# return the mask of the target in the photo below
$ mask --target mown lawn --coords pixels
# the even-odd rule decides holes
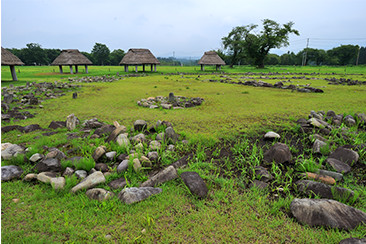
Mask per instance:
[[[193,153],[194,157],[185,169],[180,169],[178,173],[191,170],[196,171],[203,177],[209,188],[208,199],[198,199],[192,195],[180,178],[162,185],[163,192],[142,202],[131,205],[122,204],[117,198],[102,203],[88,199],[84,191],[77,194],[68,193],[72,183],[70,179],[64,191],[56,192],[48,185],[18,181],[2,183],[1,196],[2,219],[1,234],[3,243],[123,243],[130,242],[229,243],[334,243],[351,236],[360,238],[366,235],[366,228],[362,226],[351,232],[322,228],[311,228],[300,224],[288,214],[289,203],[295,196],[291,195],[274,200],[270,197],[273,193],[245,187],[242,178],[228,177],[229,172],[219,176],[220,167],[207,160],[204,149],[213,151],[218,142],[222,143],[223,138],[234,145],[239,135],[254,134],[259,131],[282,128],[289,129],[293,128],[297,119],[308,115],[311,110],[333,110],[337,113],[355,114],[366,111],[366,85],[340,86],[331,85],[321,78],[330,77],[366,80],[366,67],[272,67],[260,71],[246,66],[233,69],[226,67],[222,70],[227,73],[260,73],[279,72],[273,80],[265,79],[263,74],[254,75],[255,79],[273,83],[290,79],[294,85],[307,85],[323,89],[325,93],[302,93],[279,89],[251,87],[210,81],[223,79],[222,74],[212,74],[211,69],[201,73],[198,67],[158,67],[158,72],[142,77],[124,77],[111,83],[91,83],[78,90],[78,99],[72,99],[71,93],[56,99],[47,100],[41,104],[45,107],[28,110],[36,114],[35,118],[7,123],[1,126],[16,124],[23,125],[38,124],[45,129],[53,120],[64,120],[73,112],[81,121],[95,117],[110,124],[116,121],[130,128],[135,120],[142,119],[153,125],[158,120],[170,121],[177,132],[190,141],[190,146],[180,153]],[[10,82],[8,67],[2,67],[2,86],[23,85],[27,82],[62,82],[71,77],[88,75],[56,74],[58,67],[19,67],[18,82]],[[201,106],[182,110],[170,110],[150,109],[137,106],[137,100],[158,95],[168,96],[169,92],[190,97],[201,97],[205,99]],[[41,132],[25,134],[13,131],[2,135],[1,141],[33,146]],[[122,67],[102,67],[90,66],[89,71],[91,76],[125,74]],[[64,143],[68,140],[57,135],[41,139],[46,143],[58,145],[57,141]],[[290,72],[317,73],[305,77],[318,79],[294,79]],[[245,80],[244,75],[226,74],[235,82]],[[351,185],[361,193],[366,193],[365,186]],[[356,206],[364,211],[365,195]],[[26,172],[31,172],[30,164],[23,164]],[[177,153],[171,160],[177,160],[181,154]],[[178,72],[195,74],[169,74]],[[21,199],[17,204],[12,199]],[[363,155],[361,163],[366,163]],[[2,165],[11,164],[3,161]]]

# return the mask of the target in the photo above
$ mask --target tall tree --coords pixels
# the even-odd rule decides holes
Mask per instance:
[[[263,22],[263,29],[258,33],[255,32],[258,26],[253,24],[245,26],[236,27],[231,31],[227,37],[222,38],[223,43],[224,47],[233,53],[233,60],[240,53],[245,53],[248,58],[250,59],[251,63],[255,65],[259,68],[264,68],[264,59],[268,54],[270,50],[274,48],[278,48],[289,45],[288,39],[290,34],[300,35],[298,31],[292,28],[294,24],[293,22],[289,22],[282,26],[273,20],[265,19]]]
[[[358,64],[366,64],[366,47],[361,47],[360,50],[359,56],[359,60]]]
[[[91,52],[91,54],[93,57],[93,59],[97,65],[104,65],[109,63],[109,59],[110,51],[108,47],[104,44],[99,43],[95,43],[95,44]]]
[[[306,51],[306,63],[305,65],[311,64],[312,65],[323,65],[327,62],[328,58],[326,51],[321,49],[305,48],[305,49],[299,52],[298,55],[299,57],[303,57],[303,56]]]
[[[49,64],[49,61],[47,57],[46,52],[42,48],[40,44],[36,43],[28,43],[30,44],[26,44],[27,48],[22,49],[22,53],[21,57],[23,61],[26,65],[40,65]]]
[[[120,49],[116,49],[112,51],[109,56],[110,64],[113,65],[119,65],[120,61],[121,61],[125,54],[124,50]]]

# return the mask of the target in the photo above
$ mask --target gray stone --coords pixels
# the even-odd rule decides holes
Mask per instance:
[[[96,163],[106,152],[106,147],[104,146],[100,146],[97,148],[96,149],[93,154],[92,157]]]
[[[79,122],[78,118],[73,114],[70,114],[68,117],[67,115],[66,124],[67,129],[71,131],[72,130],[74,130]]]
[[[321,128],[325,128],[329,126],[329,124],[324,121],[320,120],[321,119],[312,118],[308,120],[308,123],[314,126],[314,127]]]
[[[115,195],[111,192],[101,188],[94,188],[86,191],[86,195],[91,199],[97,200],[100,201],[104,201],[109,199]]]
[[[171,109],[172,107],[172,105],[171,104],[163,103],[160,105],[163,109]]]
[[[95,165],[95,169],[98,171],[100,171],[104,173],[104,172],[108,172],[109,170],[108,165],[104,163],[98,163],[96,164]]]
[[[127,136],[126,134],[121,134],[117,136],[116,141],[119,145],[123,147],[127,147],[130,143],[130,141]]]
[[[152,187],[159,184],[172,180],[178,177],[176,169],[172,166],[169,166],[155,175],[153,176],[149,179],[141,184],[141,187],[145,187],[150,186]]]
[[[187,186],[192,194],[194,194],[202,198],[207,196],[208,190],[208,189],[205,183],[198,173],[194,172],[183,172],[181,175],[181,177],[183,181]]]
[[[141,156],[139,159],[141,163],[142,166],[145,167],[152,167],[152,163],[151,163],[150,159],[145,156]]]
[[[155,140],[151,141],[149,145],[150,149],[155,151],[156,150],[160,150],[161,146],[161,143]]]
[[[123,160],[117,167],[117,173],[120,173],[128,169],[129,161],[130,160]]]
[[[66,157],[66,156],[63,152],[56,148],[51,148],[49,153],[45,156],[45,159],[54,158],[58,159],[59,160],[65,159]]]
[[[282,143],[276,143],[276,144],[272,146],[269,150],[264,153],[263,160],[267,162],[268,163],[276,162],[278,164],[282,164],[286,162],[291,162],[292,160],[292,155],[287,145]]]
[[[255,166],[255,173],[257,177],[259,177],[260,180],[264,182],[268,182],[269,181],[273,178],[271,174],[269,173],[267,169],[261,166]]]
[[[303,192],[307,194],[315,194],[321,197],[322,198],[333,199],[339,197],[343,199],[348,199],[346,200],[353,198],[354,194],[355,193],[351,190],[345,188],[333,186],[333,187],[323,183],[309,180],[300,180],[296,182],[297,188],[300,192]]]
[[[71,189],[71,192],[75,193],[76,192],[83,189],[88,189],[93,187],[97,185],[105,182],[105,177],[102,172],[98,171],[88,176],[78,184]]]
[[[139,172],[140,171],[142,167],[139,159],[138,158],[134,158],[133,161],[133,167],[135,171],[135,172]]]
[[[175,151],[175,146],[173,144],[169,144],[167,147],[167,151]]]
[[[118,198],[123,202],[127,204],[131,204],[133,203],[142,201],[151,196],[162,192],[162,188],[144,187],[138,187],[140,188],[134,187],[130,187],[132,188],[126,188],[121,191],[118,195]]]
[[[127,128],[126,127],[122,125],[121,127],[121,125],[119,126],[115,129],[112,132],[109,136],[105,141],[108,142],[114,141],[117,137],[119,135],[122,133],[126,132]]]
[[[108,160],[113,161],[117,153],[116,151],[112,151],[110,152],[109,152],[105,154]]]
[[[167,129],[166,127],[164,138],[165,136],[165,140],[171,140],[174,144],[178,139],[179,135],[175,133],[174,129],[172,127],[168,127]]]
[[[329,176],[337,180],[341,180],[343,179],[343,175],[340,173],[335,172],[331,171],[323,170],[318,169],[316,173],[318,173],[320,175],[324,175]]]
[[[326,116],[332,117],[336,116],[336,113],[334,111],[330,110],[328,110]]]
[[[49,184],[51,181],[51,179],[57,177],[57,174],[54,172],[42,172],[37,175],[37,180],[44,183]]]
[[[334,158],[339,160],[340,161],[349,165],[352,165],[353,163],[357,163],[357,162],[359,158],[359,154],[351,149],[347,148],[339,147],[334,152],[329,155],[329,158]]]
[[[149,161],[156,162],[157,162],[159,157],[158,152],[154,151],[148,153],[148,158],[151,160]]]
[[[326,161],[326,163],[332,167],[335,170],[340,173],[344,173],[345,174],[350,172],[351,171],[351,167],[347,164],[340,161],[334,158],[327,158]]]
[[[87,172],[84,170],[76,170],[75,172],[75,176],[79,179],[85,179],[87,176]]]
[[[61,169],[61,164],[59,159],[55,158],[46,158],[48,159],[43,159],[43,160],[38,162],[35,167],[38,172],[48,172],[46,171],[60,172],[62,168]]]
[[[134,123],[134,130],[137,131],[142,131],[147,129],[147,122],[143,120],[136,120]]]
[[[309,136],[309,139],[315,138],[313,139],[318,140],[325,142],[327,142],[327,139],[323,138],[322,136],[318,134],[313,134],[315,135]]]
[[[50,182],[53,189],[57,190],[62,189],[64,189],[65,185],[66,182],[64,177],[54,177],[56,178],[51,178]]]
[[[74,169],[70,168],[71,167],[66,167],[65,172],[64,170],[63,176],[70,176],[74,174]]]
[[[137,135],[133,137],[132,136],[132,141],[136,142],[134,143],[142,142],[146,141],[146,138],[144,134],[141,133]]]
[[[311,226],[324,226],[333,228],[337,228],[347,230],[351,230],[355,228],[363,223],[366,224],[366,213],[344,204],[333,200],[327,199],[299,199],[295,198],[292,202],[290,206],[291,212],[298,221],[304,224]]]
[[[143,151],[144,147],[144,145],[140,142],[136,145],[135,146],[135,150],[139,151]]]
[[[341,244],[366,244],[366,238],[358,239],[360,238],[349,238],[342,240],[338,243]]]
[[[4,94],[4,102],[7,104],[9,104],[13,102],[13,94]]]
[[[124,188],[127,184],[126,180],[123,176],[122,178],[117,179],[110,182],[108,185],[108,186],[112,187],[110,188],[114,190],[117,189]]]
[[[268,140],[279,139],[280,137],[280,135],[272,131],[267,132],[264,136],[264,138]]]
[[[258,180],[254,180],[250,185],[250,187],[256,187],[260,189],[266,189],[268,187],[268,183]]]
[[[7,145],[7,147],[3,150],[1,152],[1,158],[4,160],[9,160],[13,158],[13,157],[17,157],[20,154],[24,153],[24,149],[20,146],[15,144],[9,144],[11,145]]]
[[[174,93],[170,92],[172,93],[169,93],[168,101],[171,103],[174,103],[176,99],[174,95]]]
[[[30,161],[34,163],[38,162],[38,161],[43,159],[44,157],[42,154],[38,153],[34,154],[29,158],[29,162]]]
[[[156,136],[156,140],[159,141],[163,141],[165,137],[165,133],[163,132],[161,133],[160,133]]]
[[[313,145],[312,149],[313,153],[323,154],[324,155],[322,152],[322,150],[323,148],[327,148],[327,143],[318,139],[316,139]],[[325,150],[326,153],[328,151],[326,150]],[[324,153],[324,149],[323,151]]]
[[[10,166],[2,166],[1,169],[1,181],[9,181],[13,179],[17,179],[20,178],[23,173],[23,169],[18,166],[12,165],[8,165]]]
[[[356,122],[354,118],[352,117],[354,116],[348,115],[343,119],[343,120],[345,124],[349,127],[351,127],[356,125]]]

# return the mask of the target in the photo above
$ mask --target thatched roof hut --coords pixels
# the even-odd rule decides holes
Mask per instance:
[[[53,61],[51,65],[58,65],[60,68],[60,73],[62,73],[62,65],[66,65],[70,66],[70,72],[73,73],[72,66],[73,65],[75,65],[75,70],[77,74],[78,72],[78,65],[85,65],[85,70],[87,74],[88,72],[87,65],[92,65],[92,62],[86,57],[76,49],[65,49],[67,50],[62,50],[61,54]]]
[[[223,61],[215,51],[207,51],[209,52],[205,52],[204,54],[198,62],[199,65],[201,65],[201,70],[204,70],[204,65],[216,65],[216,70],[219,68],[221,71],[221,65],[226,65],[224,61]]]
[[[12,77],[13,80],[16,81],[18,80],[16,74],[15,69],[15,65],[24,65],[24,63],[17,57],[5,48],[1,47],[1,66],[6,65],[10,66]]]
[[[145,71],[145,65],[151,65],[151,72],[153,69],[153,65],[155,68],[155,72],[156,70],[156,65],[160,63],[156,57],[151,53],[149,49],[138,49],[132,48],[134,49],[129,49],[127,53],[122,59],[120,63],[120,65],[124,65],[125,67],[125,71],[128,72],[128,65],[135,65],[136,67],[136,71],[137,73],[137,68],[138,64],[143,66],[143,71]]]

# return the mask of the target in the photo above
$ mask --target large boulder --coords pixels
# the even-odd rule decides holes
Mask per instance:
[[[142,201],[151,196],[162,192],[162,188],[146,187],[138,187],[140,188],[134,187],[130,187],[132,188],[126,188],[121,191],[118,195],[118,198],[123,202],[127,204],[131,204],[137,202]]]
[[[287,145],[282,143],[276,143],[276,144],[272,146],[269,150],[264,153],[264,155],[263,160],[268,163],[276,162],[277,164],[281,164],[292,161],[292,155]]]
[[[105,177],[101,171],[96,171],[88,176],[78,184],[71,189],[71,192],[75,193],[76,192],[83,189],[88,189],[93,187],[101,183],[104,183],[105,181]]]
[[[294,217],[300,222],[307,225],[312,226],[324,226],[333,228],[337,228],[347,230],[351,230],[362,224],[366,224],[366,213],[344,204],[333,200],[325,199],[299,199],[295,198],[292,202],[290,206],[290,210]]]
[[[13,179],[18,179],[23,173],[23,169],[22,169],[18,166],[12,165],[8,165],[10,166],[2,166],[1,169],[1,181],[9,181]]]
[[[176,169],[172,166],[169,166],[152,177],[146,181],[141,184],[141,187],[148,187],[148,186],[152,187],[159,184],[172,180],[178,177]]]
[[[8,143],[4,143],[7,145],[3,145],[2,143],[1,158],[4,160],[9,160],[13,158],[13,157],[17,157],[20,154],[24,153],[24,149],[20,146],[15,144]]]
[[[197,195],[197,196],[202,198],[207,196],[208,190],[208,189],[205,183],[198,173],[194,172],[183,172],[181,175],[181,177],[183,181],[187,186],[191,192],[193,194]]]

